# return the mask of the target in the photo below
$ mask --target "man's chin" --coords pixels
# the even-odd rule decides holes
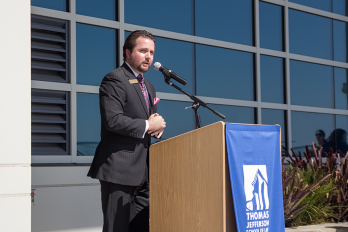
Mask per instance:
[[[144,73],[148,71],[150,67],[151,66],[145,67],[140,67],[142,66],[138,67],[138,69]]]

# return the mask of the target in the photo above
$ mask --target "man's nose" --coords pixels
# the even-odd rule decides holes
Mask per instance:
[[[150,59],[153,55],[149,52],[147,53],[146,53],[145,57],[146,59]]]

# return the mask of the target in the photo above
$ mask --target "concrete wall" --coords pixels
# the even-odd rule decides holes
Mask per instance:
[[[94,180],[86,176],[89,167],[85,166],[49,166],[35,167],[32,167],[32,187],[35,188],[35,200],[32,209],[32,232],[39,232],[49,231],[62,232],[78,232],[100,232],[102,229],[102,217],[100,189],[99,181]]]
[[[0,45],[0,77],[1,81],[0,100],[0,126],[1,130],[0,137],[0,146],[1,150],[0,159],[0,231],[4,231],[8,232],[17,231],[23,232],[30,231],[31,225],[31,199],[30,195],[31,189],[31,92],[31,84],[30,80],[31,70],[30,56],[31,52],[30,43],[30,1],[26,0],[17,0],[15,1],[0,1],[0,26],[1,30]]]

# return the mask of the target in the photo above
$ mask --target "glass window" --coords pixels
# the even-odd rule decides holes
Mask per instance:
[[[100,140],[100,131],[101,123],[99,105],[99,94],[93,94],[77,93],[77,156],[93,156],[96,148]]]
[[[117,0],[97,0],[99,1],[93,0],[76,0],[76,13],[79,14],[95,17],[100,18],[111,20],[117,20]]]
[[[345,0],[335,0],[331,1],[333,2],[333,13],[339,14],[345,16],[347,16],[348,15],[347,12],[348,11],[347,6],[347,1]]]
[[[333,151],[336,152],[337,150],[342,152],[345,156],[348,150],[347,138],[348,122],[348,116],[344,115],[336,115],[336,128],[334,132],[332,132],[327,140],[330,143],[333,139],[335,142],[335,146],[333,146]]]
[[[327,66],[291,60],[290,63],[290,77],[291,99],[291,104],[298,105],[311,106],[318,107],[333,108],[334,103],[333,84],[333,67]]]
[[[260,47],[270,49],[281,51],[283,51],[283,7],[263,2],[260,2],[259,6],[260,10]]]
[[[275,57],[260,55],[261,71],[261,100],[264,102],[281,103],[285,103],[284,98],[284,59]]]
[[[46,8],[55,10],[64,11],[68,11],[67,2],[69,1],[65,0],[31,0],[31,5],[34,6]]]
[[[193,94],[194,82],[193,84],[194,76],[194,44],[175,40],[167,39],[156,37],[155,47],[155,51],[153,63],[158,62],[183,78],[188,82],[186,86],[184,86],[172,79],[173,83],[181,88],[188,93]],[[157,92],[163,92],[180,94],[181,92],[172,87],[165,83],[163,75],[160,71],[153,70],[153,65],[146,74],[145,72],[144,77],[147,78],[153,84]],[[125,32],[125,38],[127,38],[130,32]]]
[[[99,86],[104,76],[111,71],[116,68],[117,61],[116,56],[117,53],[116,49],[117,41],[116,30],[112,29],[89,25],[77,23],[76,28],[76,50],[77,56],[76,60],[77,80],[77,84],[90,85]]]
[[[301,153],[305,151],[305,147],[307,144],[312,151],[312,142],[314,142],[317,150],[323,147],[324,151],[327,152],[329,151],[329,146],[325,139],[330,135],[335,128],[334,119],[334,115],[324,114],[311,113],[301,112],[296,112],[292,111],[291,116],[292,124],[291,122],[292,134],[292,146],[296,152],[301,151]]]
[[[254,124],[255,122],[255,112],[254,108],[245,107],[233,106],[222,105],[212,104],[208,104],[208,106],[226,116],[226,119],[224,120],[215,114],[211,111],[205,108],[201,107],[199,109],[202,125],[205,126],[209,125],[216,122],[221,121],[233,123],[239,123]]]
[[[289,10],[289,40],[290,52],[297,54],[332,60],[332,20],[327,18],[322,17],[306,13],[290,9]]]
[[[193,0],[182,0],[170,1],[154,0],[150,1],[132,0],[124,1],[125,9],[125,22],[127,23],[149,27],[154,28],[171,31],[187,34],[193,34]]]
[[[347,62],[347,34],[348,32],[347,27],[347,23],[341,21],[333,20],[333,24],[334,42],[334,60],[337,61],[343,62]]]
[[[335,86],[335,108],[338,109],[348,109],[348,84],[347,86],[348,80],[348,74],[346,69],[340,68],[334,68]]]
[[[331,6],[331,0],[289,0],[289,2],[291,2],[303,5],[314,8],[322,10],[331,12],[332,7]],[[337,0],[333,0],[335,1]]]
[[[286,146],[286,134],[287,136],[285,117],[285,112],[282,110],[264,109],[263,110],[262,108],[261,113],[262,124],[273,125],[277,124],[281,126],[281,141],[283,146]]]
[[[196,73],[197,79],[196,83],[197,89],[197,95],[204,96],[224,98],[246,100],[254,101],[254,55],[250,53],[201,45],[196,45]]]
[[[159,142],[164,140],[190,131],[195,129],[194,124],[194,114],[192,109],[184,109],[192,104],[189,102],[170,101],[166,100],[161,100],[158,104],[158,113],[163,117],[166,122],[166,127],[163,134],[162,139],[159,140],[152,138],[152,143]]]
[[[196,35],[199,36],[204,37],[247,45],[253,45],[253,0],[217,0],[213,3],[210,1],[195,1],[195,23]],[[221,25],[226,25],[222,27]]]

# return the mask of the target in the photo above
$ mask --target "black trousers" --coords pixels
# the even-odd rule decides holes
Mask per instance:
[[[142,183],[138,186],[131,186],[121,185],[103,181],[100,181],[101,185],[101,197],[103,216],[103,232],[149,232],[149,185],[147,169]]]

